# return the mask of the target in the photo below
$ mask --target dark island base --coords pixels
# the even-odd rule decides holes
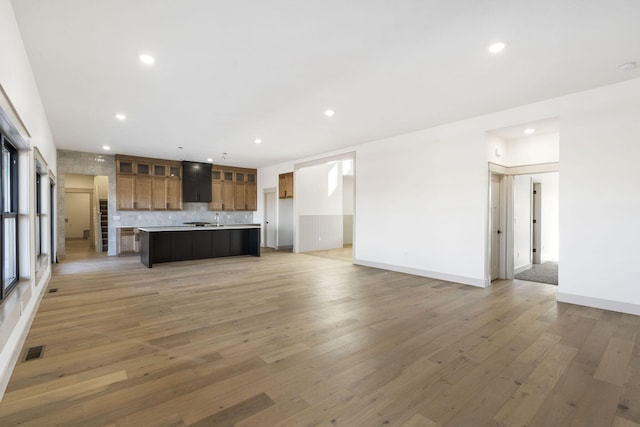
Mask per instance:
[[[141,262],[150,268],[156,263],[244,255],[260,256],[260,228],[252,228],[248,229],[208,230],[166,231],[156,231],[150,232],[141,230]]]

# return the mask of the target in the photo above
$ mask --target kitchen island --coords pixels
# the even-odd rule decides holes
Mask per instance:
[[[206,226],[202,227],[180,226],[156,227],[145,227],[139,228],[141,239],[141,262],[151,269],[154,263],[211,258],[244,255],[260,256],[260,225],[224,225],[222,226]]]

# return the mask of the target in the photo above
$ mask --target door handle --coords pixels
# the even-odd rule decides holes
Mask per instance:
[[[497,230],[497,234],[502,234],[502,231],[501,230]]]

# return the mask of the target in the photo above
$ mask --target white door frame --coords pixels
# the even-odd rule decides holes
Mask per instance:
[[[542,185],[541,181],[533,178],[531,180],[530,194],[531,196],[531,204],[530,243],[531,250],[530,259],[530,265],[541,263],[542,242],[541,239],[541,231],[542,223],[541,219]]]
[[[559,172],[559,162],[555,162],[508,167],[489,162],[488,167],[489,171],[487,175],[488,196],[487,201],[487,216],[485,270],[485,286],[490,286],[491,282],[491,201],[491,174],[499,174],[505,176],[502,182],[504,186],[500,189],[503,196],[501,199],[501,209],[504,213],[504,250],[501,251],[501,265],[504,265],[504,278],[510,280],[514,278],[514,214],[513,179],[515,175],[523,175],[553,172]]]
[[[278,207],[277,188],[273,187],[263,189],[264,205],[264,216],[263,220],[264,238],[262,241],[264,242],[264,247],[268,247],[276,249],[278,248]],[[275,212],[270,212],[269,209],[268,197],[275,197],[274,208]],[[269,228],[275,230],[274,238],[273,242],[269,241],[268,236],[268,232]]]

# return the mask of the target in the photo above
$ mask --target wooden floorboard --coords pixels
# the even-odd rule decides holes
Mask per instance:
[[[243,257],[158,264],[149,270],[135,257],[109,257],[89,251],[87,241],[68,241],[66,260],[56,265],[49,286],[59,291],[45,294],[23,348],[45,345],[42,359],[18,362],[0,406],[0,425],[123,426],[424,426],[640,426],[640,317],[555,302],[556,286],[520,281],[499,281],[484,289],[350,264],[350,248],[303,255],[264,249],[261,257]]]

